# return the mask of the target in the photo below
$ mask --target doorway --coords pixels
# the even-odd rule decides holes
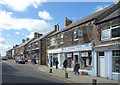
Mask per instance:
[[[104,77],[105,77],[105,61],[104,50],[103,52],[99,52],[98,61],[99,61],[98,64],[98,71],[99,69],[98,73],[99,71],[99,76]]]

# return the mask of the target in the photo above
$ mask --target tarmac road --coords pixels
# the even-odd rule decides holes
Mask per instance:
[[[16,64],[15,62],[8,60],[9,61],[4,61],[2,64],[2,81],[3,85],[5,83],[65,83],[67,82],[54,78],[49,76],[39,72],[39,71],[34,70],[32,66],[30,66],[23,64]]]

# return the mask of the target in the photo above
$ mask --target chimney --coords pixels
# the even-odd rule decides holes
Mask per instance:
[[[55,31],[59,31],[59,24],[55,25],[54,24],[54,29]]]
[[[26,41],[30,40],[28,39],[30,38],[26,38]]]
[[[44,34],[39,34],[39,32],[35,32],[34,35],[35,40],[37,38],[38,38]]]
[[[64,27],[65,27],[71,24],[73,22],[71,20],[67,19],[67,18],[66,16],[64,23]]]
[[[22,39],[22,43],[26,42],[25,41],[25,39]]]
[[[120,0],[116,0],[115,3],[116,4],[120,2]]]

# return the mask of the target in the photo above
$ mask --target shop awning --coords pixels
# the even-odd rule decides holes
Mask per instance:
[[[112,50],[119,50],[120,48],[120,43],[115,43],[111,44],[106,44],[100,45],[93,47],[95,51],[99,51]]]

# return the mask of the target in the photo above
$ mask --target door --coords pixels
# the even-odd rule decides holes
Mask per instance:
[[[105,77],[105,63],[104,52],[99,52],[99,74],[101,77]]]

